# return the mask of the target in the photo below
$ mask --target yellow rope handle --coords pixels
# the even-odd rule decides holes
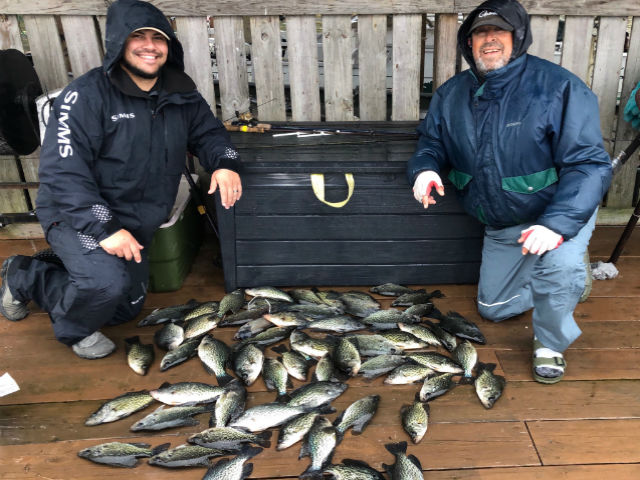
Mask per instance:
[[[350,173],[345,173],[345,178],[348,188],[348,194],[346,199],[340,202],[329,202],[325,200],[324,175],[316,173],[310,175],[313,192],[319,200],[329,206],[336,208],[340,208],[347,204],[353,193],[355,185],[353,175]]]

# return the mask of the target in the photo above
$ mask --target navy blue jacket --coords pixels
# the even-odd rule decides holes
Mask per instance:
[[[187,151],[197,156],[208,173],[219,168],[239,170],[238,154],[221,122],[213,116],[209,106],[196,89],[194,82],[184,73],[183,50],[164,15],[149,2],[121,0],[109,7],[107,22],[106,49],[103,67],[94,69],[70,83],[55,100],[41,151],[39,175],[41,183],[37,199],[37,215],[46,232],[53,222],[64,222],[76,230],[83,246],[89,250],[97,248],[99,242],[122,228],[127,229],[143,245],[149,244],[156,229],[167,219],[174,202]],[[133,31],[142,27],[156,27],[170,37],[168,58],[155,88],[149,93],[141,91],[119,65],[126,38]]]
[[[489,0],[472,12],[462,25],[458,37],[458,45],[472,68],[455,76],[440,87],[433,96],[427,115],[418,128],[419,138],[416,151],[408,163],[408,175],[411,185],[420,171],[431,170],[438,172],[449,170],[449,178],[457,189],[466,211],[488,225],[499,228],[530,222],[543,225],[569,239],[576,235],[595,210],[609,186],[611,175],[610,159],[603,147],[597,98],[580,79],[561,67],[526,53],[531,40],[528,16],[519,3],[507,0]],[[478,12],[487,8],[497,11],[514,27],[514,43],[512,59],[507,65],[482,77],[478,74],[467,41],[470,26]]]

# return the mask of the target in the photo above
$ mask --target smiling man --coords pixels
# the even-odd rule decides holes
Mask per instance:
[[[408,163],[408,175],[416,200],[426,208],[437,203],[434,190],[441,196],[445,194],[440,174],[446,171],[466,211],[486,225],[477,301],[479,313],[489,320],[500,321],[533,309],[533,377],[541,383],[555,383],[563,378],[566,364],[563,353],[581,333],[572,314],[585,286],[586,265],[583,260],[594,227],[597,208],[611,181],[611,164],[602,143],[597,98],[580,79],[561,67],[526,53],[532,39],[528,13],[516,0],[490,0],[483,3],[468,15],[458,32],[458,46],[470,67],[443,84],[434,94],[426,117],[418,128],[419,139],[416,151]]]
[[[0,311],[8,320],[17,321],[29,314],[25,303],[32,299],[50,315],[56,339],[71,347],[79,357],[91,359],[104,357],[115,349],[115,344],[99,331],[102,326],[119,324],[135,318],[144,304],[148,281],[147,249],[157,228],[166,221],[174,204],[187,152],[195,154],[207,171],[212,172],[209,193],[219,190],[222,203],[227,209],[240,199],[239,157],[222,123],[216,118],[191,79],[184,71],[183,50],[164,14],[148,1],[118,0],[110,6],[107,14],[106,49],[102,67],[93,69],[70,83],[56,99],[41,150],[37,215],[49,243],[64,265],[18,255],[7,258],[1,269]]]

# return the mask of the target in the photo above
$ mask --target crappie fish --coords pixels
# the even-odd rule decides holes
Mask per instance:
[[[234,340],[245,340],[255,336],[264,331],[270,328],[273,328],[273,323],[262,317],[246,322],[243,326],[239,328],[234,336]]]
[[[269,306],[266,304],[253,309],[242,310],[234,314],[228,315],[219,323],[219,326],[230,326],[243,325],[247,323],[248,321],[258,319],[264,314],[269,312]]]
[[[408,307],[419,304],[424,304],[430,301],[431,298],[439,298],[443,297],[443,296],[440,290],[436,290],[430,293],[426,292],[424,289],[420,289],[411,293],[407,293],[400,296],[395,300],[391,304],[391,306],[406,306]]]
[[[202,336],[218,326],[219,320],[221,319],[214,314],[212,315],[202,315],[186,321],[183,326],[185,340]]]
[[[291,334],[290,339],[290,345],[292,349],[305,356],[317,358],[318,359],[332,352],[335,347],[336,339],[328,336],[323,339],[312,337],[303,332],[295,329]]]
[[[291,326],[299,328],[305,328],[309,324],[309,320],[302,315],[296,312],[277,312],[279,313],[265,314],[262,317],[268,320],[275,325],[281,327],[289,327]]]
[[[289,292],[290,296],[297,302],[301,304],[312,305],[320,305],[325,303],[322,300],[313,290],[309,289],[294,289]]]
[[[428,427],[428,421],[430,409],[429,405],[416,400],[412,405],[404,405],[401,409],[401,417],[403,428],[411,438],[414,444],[419,443],[422,439],[427,431]]]
[[[344,337],[340,338],[332,356],[335,366],[340,370],[350,376],[355,376],[359,371],[361,364],[361,358],[357,348],[356,348],[354,344]]]
[[[415,304],[411,306],[404,310],[404,313],[420,319],[426,316],[432,312],[435,308],[433,303],[429,302],[421,304]]]
[[[290,376],[302,381],[306,381],[309,367],[309,361],[301,354],[295,351],[290,351],[283,345],[271,348],[273,351],[282,354],[281,361]]]
[[[419,324],[412,324],[398,323],[398,328],[403,331],[409,333],[419,339],[423,342],[428,345],[437,347],[442,346],[440,339],[429,329]]]
[[[184,320],[187,321],[194,318],[205,315],[212,315],[216,314],[219,306],[219,302],[215,301],[208,301],[199,305],[184,316]]]
[[[431,400],[446,393],[454,387],[456,384],[452,381],[453,373],[442,373],[440,374],[426,378],[418,395],[421,402],[426,402]]]
[[[251,343],[262,346],[272,345],[288,337],[295,327],[272,327],[256,335],[242,341],[241,344],[238,344],[238,348],[244,345]]]
[[[362,319],[362,322],[375,330],[394,329],[398,329],[398,323],[416,323],[418,320],[414,317],[407,315],[403,312],[395,309],[386,309],[382,310],[379,310]]]
[[[156,309],[150,314],[141,320],[137,325],[139,327],[159,324],[171,321],[172,322],[182,320],[186,314],[201,304],[194,299],[190,299],[186,304],[179,305]]]
[[[474,382],[475,389],[478,397],[485,408],[488,409],[492,408],[494,404],[501,396],[506,383],[505,377],[493,374],[494,364],[490,364],[478,363],[478,370],[479,372]]]
[[[316,365],[313,376],[313,381],[335,381],[334,376],[335,370],[335,366],[332,359],[330,355],[326,355],[320,359]]]
[[[250,476],[253,470],[253,464],[245,462],[261,452],[263,448],[255,447],[246,447],[241,450],[237,456],[231,459],[222,459],[209,468],[202,480],[243,480]]]
[[[193,338],[183,343],[174,349],[167,352],[161,360],[160,368],[161,372],[166,370],[184,362],[193,357],[197,354],[197,349],[200,342],[200,338]]]
[[[184,341],[184,330],[181,325],[174,323],[168,323],[154,333],[154,339],[155,342],[158,347],[164,350],[172,350],[178,347]]]
[[[288,304],[285,308],[286,311],[294,312],[298,312],[311,319],[316,319],[316,320],[330,317],[334,317],[342,313],[341,307],[340,308],[322,303],[323,304]]]
[[[331,465],[325,468],[322,473],[325,475],[330,475],[335,480],[385,480],[382,474],[372,468],[365,462],[349,459],[344,459],[341,464],[335,465]]]
[[[169,447],[169,443],[161,445],[153,449],[151,449],[149,444],[141,443],[133,443],[109,442],[86,448],[78,452],[78,456],[94,462],[114,466],[131,468],[136,466],[138,462],[138,458],[145,457],[150,457],[159,453]]]
[[[346,333],[366,329],[366,325],[358,321],[347,315],[339,315],[312,321],[313,322],[308,323],[305,328],[309,330],[320,331],[325,331],[337,333]]]
[[[374,357],[361,364],[359,375],[360,375],[368,379],[373,379],[390,371],[406,362],[406,358],[401,355],[380,355],[375,357]]]
[[[356,401],[347,407],[333,423],[341,439],[348,428],[353,427],[352,433],[356,434],[360,434],[364,429],[376,413],[380,399],[380,395],[369,395]]]
[[[242,307],[245,303],[245,297],[243,289],[237,289],[232,292],[224,296],[220,302],[218,309],[217,316],[221,318],[225,316],[229,311],[234,314],[238,312]]]
[[[344,393],[348,387],[347,383],[332,382],[327,381],[323,382],[317,382],[306,384],[290,393],[290,399],[287,405],[294,407],[303,407],[309,410],[329,403]]]
[[[450,358],[437,352],[413,352],[406,355],[409,359],[419,364],[430,368],[437,372],[444,373],[452,373],[456,374],[465,372],[464,370],[460,365]]]
[[[278,289],[274,287],[266,286],[258,287],[246,289],[245,292],[249,295],[255,297],[260,297],[283,302],[292,303],[294,302],[293,298],[285,292]]]
[[[199,344],[198,349],[198,355],[208,373],[215,376],[219,386],[224,386],[234,378],[225,370],[230,357],[230,349],[225,343],[215,338],[210,335],[206,335]]]
[[[380,309],[380,304],[372,297],[364,292],[354,291],[350,291],[341,294],[339,297],[340,301],[345,305],[345,312],[358,317],[364,318],[369,316]]]
[[[211,406],[179,406],[168,408],[163,405],[134,424],[130,428],[131,431],[153,430],[160,430],[183,426],[191,426],[198,425],[199,421],[195,420],[192,416],[205,412],[209,412],[214,408]]]
[[[417,349],[423,348],[428,346],[428,344],[410,333],[397,329],[391,329],[389,330],[385,330],[379,333],[382,336],[393,343],[397,347],[404,350]]]
[[[309,467],[298,477],[303,480],[308,479],[318,479],[322,476],[321,472],[330,462],[338,442],[338,433],[335,427],[324,417],[318,417],[308,434],[301,450],[299,458],[309,456],[311,460]]]
[[[264,354],[261,349],[252,344],[248,344],[238,351],[235,355],[233,361],[233,365],[234,371],[239,378],[241,378],[245,385],[249,386],[253,384],[260,374],[262,370],[264,361]]]
[[[385,384],[395,384],[393,385],[415,383],[424,380],[429,374],[433,373],[433,370],[427,367],[421,365],[409,364],[403,364],[391,371],[384,381]]]
[[[417,291],[410,288],[400,285],[393,283],[386,283],[381,285],[375,286],[369,289],[372,293],[376,293],[380,295],[387,296],[399,296],[405,294],[415,293]]]
[[[441,328],[439,325],[429,321],[426,321],[426,323],[433,332],[438,338],[443,346],[450,352],[454,350],[457,344],[456,336]]]
[[[274,402],[255,406],[246,410],[235,420],[229,426],[242,429],[252,432],[263,431],[283,424],[297,416],[308,412],[311,408],[305,406],[293,405],[289,405],[278,402]]]
[[[145,375],[153,362],[155,357],[154,349],[152,344],[141,344],[139,336],[136,336],[125,339],[127,359],[127,363],[134,372],[140,375]]]
[[[153,398],[167,405],[185,405],[215,402],[224,391],[221,387],[199,382],[179,382],[174,384],[165,383],[158,388],[149,392]]]
[[[287,388],[289,384],[288,373],[286,369],[281,362],[274,358],[265,358],[263,366],[263,378],[265,385],[268,390],[276,390],[278,394],[278,398],[284,398],[287,394]]]
[[[231,427],[213,427],[192,435],[188,439],[189,444],[195,444],[209,448],[213,448],[230,452],[238,451],[246,444],[255,444],[260,445],[266,448],[270,447],[270,440],[272,432],[268,431],[257,434],[252,433]]]
[[[214,414],[210,422],[210,427],[223,427],[228,425],[228,423],[234,420],[244,411],[246,399],[246,388],[238,379],[234,379],[225,386],[224,391],[216,401],[214,410]]]
[[[339,313],[343,313],[346,307],[344,303],[341,301],[339,293],[334,291],[316,291],[316,295],[323,301],[323,303],[332,308],[335,312]]]
[[[99,424],[112,422],[126,417],[134,413],[143,409],[152,404],[154,400],[149,391],[145,390],[129,392],[119,396],[106,402],[84,422],[86,426],[94,426]]]
[[[226,451],[204,447],[197,445],[191,445],[183,444],[174,448],[152,456],[148,461],[149,464],[168,468],[193,467],[202,466],[209,466],[209,460],[215,457],[229,455]]]
[[[280,431],[276,449],[279,451],[287,448],[302,440],[309,431],[320,413],[316,411],[312,411],[294,418],[283,425]]]
[[[486,339],[477,325],[473,322],[464,318],[463,316],[456,312],[451,311],[444,315],[433,315],[433,318],[438,318],[440,321],[438,325],[443,329],[460,338],[470,340],[480,344],[486,344]]]
[[[385,448],[397,458],[393,465],[382,465],[389,475],[392,480],[423,480],[422,468],[418,459],[412,455],[406,456],[407,442],[400,442],[385,445]]]
[[[468,340],[465,340],[457,346],[452,353],[453,357],[459,365],[461,365],[464,370],[464,377],[469,378],[473,376],[472,372],[477,362],[477,351]]]
[[[386,354],[401,354],[403,351],[395,346],[394,344],[385,338],[379,335],[349,335],[345,337],[356,346],[361,356],[365,357],[368,356],[376,356]]]

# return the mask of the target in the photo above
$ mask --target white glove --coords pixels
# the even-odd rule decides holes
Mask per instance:
[[[541,225],[534,225],[526,229],[521,231],[521,236],[518,240],[518,243],[523,243],[522,252],[523,256],[529,253],[541,255],[548,251],[555,249],[563,243],[563,237],[551,230]]]
[[[436,202],[434,198],[430,195],[431,189],[435,187],[436,190],[440,196],[444,196],[444,189],[441,178],[436,172],[428,170],[420,173],[416,178],[413,188],[414,198],[419,202],[423,204],[424,208],[428,208],[428,205],[435,204]]]

